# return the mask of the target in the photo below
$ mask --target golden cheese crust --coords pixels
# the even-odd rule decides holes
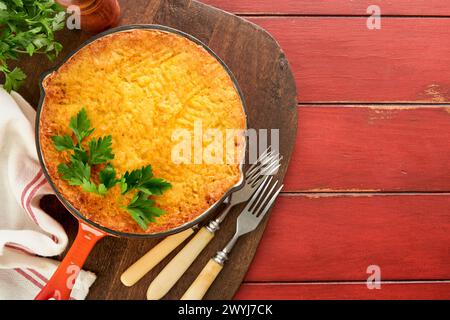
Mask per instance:
[[[221,64],[201,46],[181,36],[168,32],[146,29],[135,29],[116,33],[98,39],[81,49],[56,71],[46,77],[43,83],[45,93],[40,122],[39,135],[44,161],[51,178],[63,197],[87,218],[109,229],[130,233],[153,233],[167,231],[193,220],[221,198],[241,177],[238,163],[225,163],[229,150],[224,150],[224,163],[213,164],[173,163],[171,156],[174,144],[173,135],[174,130],[185,129],[192,133],[195,122],[201,121],[203,131],[209,128],[219,129],[225,137],[226,129],[246,129],[246,118],[240,97],[229,75]],[[155,196],[156,204],[166,212],[145,230],[141,229],[125,209],[120,208],[119,202],[130,199],[133,194],[127,194],[122,199],[118,185],[112,187],[104,197],[83,191],[80,186],[71,186],[61,178],[57,170],[58,163],[69,162],[69,151],[60,152],[54,149],[52,136],[68,134],[73,136],[68,126],[71,117],[77,114],[82,108],[86,109],[91,125],[95,130],[91,137],[112,136],[112,146],[115,158],[111,161],[119,174],[151,164],[155,175],[170,182],[173,187],[160,196]],[[246,146],[242,137],[234,142],[240,154]],[[102,165],[94,167],[92,176],[97,177]],[[207,147],[208,141],[203,140],[203,147]]]

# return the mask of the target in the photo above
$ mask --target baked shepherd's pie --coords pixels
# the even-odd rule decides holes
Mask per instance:
[[[230,152],[242,154],[246,144],[240,136],[233,141],[235,149],[224,148],[223,163],[173,162],[173,148],[179,141],[174,140],[174,132],[182,128],[194,133],[195,124],[201,124],[203,132],[209,129],[218,129],[225,138],[227,129],[245,130],[246,120],[242,101],[231,77],[219,61],[200,45],[180,35],[154,29],[133,29],[113,33],[93,41],[71,57],[57,70],[47,76],[42,83],[45,94],[42,106],[39,136],[44,162],[52,181],[63,197],[85,217],[109,229],[130,233],[154,233],[170,230],[194,219],[210,207],[241,179],[240,163],[227,161]],[[210,141],[204,137],[201,146],[206,148]],[[142,217],[146,222],[138,221],[141,212],[148,218]]]

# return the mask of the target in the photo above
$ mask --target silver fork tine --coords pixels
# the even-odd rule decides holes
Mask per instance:
[[[272,152],[271,150],[271,146],[269,146],[257,159],[257,160],[253,165],[248,168],[251,169],[257,164],[258,164],[259,161],[263,160],[266,156]]]
[[[258,187],[264,178],[265,177],[269,176],[273,176],[273,175],[280,166],[281,165],[277,165],[277,166],[273,168],[274,169],[269,172],[265,173],[266,172],[262,172],[260,176],[258,176],[256,180],[251,185],[252,188],[254,188]]]
[[[250,201],[247,204],[244,210],[249,210],[249,209],[258,198],[259,200],[259,195],[264,188],[269,184],[273,177],[274,176],[265,176],[263,179],[263,181],[256,191],[255,191],[251,197]]]
[[[253,182],[257,180],[260,176],[265,175],[269,175],[264,173],[272,166],[275,165],[280,162],[275,160],[278,156],[278,154],[272,156],[259,166],[257,171],[254,172],[251,177],[249,177],[247,181],[248,181],[249,184],[253,184]]]
[[[260,219],[262,219],[266,214],[274,202],[276,198],[282,189],[283,187],[283,185],[281,185],[278,189],[273,195],[262,210],[263,211],[259,213],[257,217]],[[274,188],[272,188],[271,193],[273,189]]]
[[[248,176],[250,176],[259,168],[260,164],[264,162],[267,158],[271,157],[273,153],[270,146],[266,151],[264,151],[262,155],[258,158],[257,162],[250,166],[246,173],[247,173]]]
[[[269,182],[263,191],[258,198],[258,199],[253,207],[251,208],[250,213],[257,216],[258,211],[260,207],[262,207],[264,203],[270,195],[273,190],[277,184],[278,182],[277,180],[273,185],[271,189],[266,194],[266,190],[269,188],[270,184]]]
[[[247,181],[251,181],[258,176],[258,174],[262,166],[263,166],[265,162],[263,163],[259,161],[251,166],[253,166],[254,167],[250,170],[248,170],[247,169],[246,176]]]
[[[252,170],[248,170],[246,176],[247,176],[247,180],[250,181],[256,177],[258,176],[259,172],[264,165],[272,159],[269,158],[265,158],[263,159],[258,161],[258,163],[254,164]]]
[[[275,159],[269,164],[265,167],[262,168],[261,173],[263,175],[270,175],[274,173],[280,166],[281,165],[280,161],[284,158],[281,156],[276,161]]]
[[[247,176],[251,177],[255,175],[261,168],[271,163],[276,159],[279,158],[279,153],[273,153],[271,152],[266,156],[260,159],[258,159],[258,163],[256,163],[256,166],[251,169],[253,170],[250,170],[250,174]]]

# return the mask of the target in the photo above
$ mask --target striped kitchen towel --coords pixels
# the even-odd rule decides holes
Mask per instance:
[[[56,269],[58,262],[47,258],[61,254],[67,246],[68,241],[66,233],[59,223],[47,214],[39,207],[40,199],[45,195],[53,193],[45,178],[38,161],[35,144],[34,131],[35,111],[20,95],[14,92],[9,94],[0,86],[0,247],[0,299],[33,299],[48,280]],[[79,276],[72,293],[72,299],[84,299],[96,277],[93,273],[82,271]]]

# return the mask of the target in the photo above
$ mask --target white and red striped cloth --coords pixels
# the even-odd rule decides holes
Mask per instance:
[[[8,94],[0,85],[0,239],[0,299],[33,299],[48,280],[56,269],[58,262],[47,258],[61,254],[67,246],[68,241],[66,233],[60,224],[42,210],[39,206],[40,199],[45,195],[53,193],[44,176],[39,164],[35,147],[34,132],[35,111],[18,93]],[[96,277],[92,272],[81,271],[72,293],[72,299],[84,299]]]

